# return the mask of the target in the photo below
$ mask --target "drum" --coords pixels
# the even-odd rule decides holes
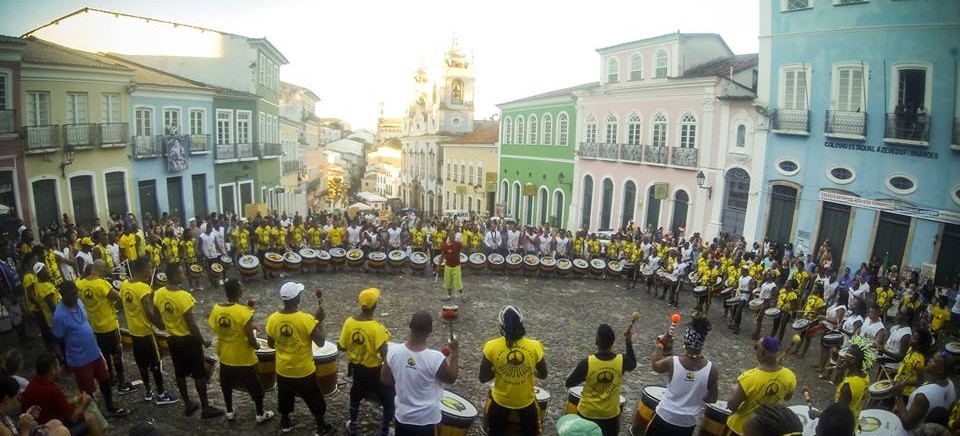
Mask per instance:
[[[724,307],[728,308],[732,308],[735,307],[740,304],[742,300],[741,299],[737,297],[732,297],[734,298],[729,298],[725,300],[724,301]]]
[[[471,269],[476,270],[480,270],[484,269],[487,261],[487,257],[482,253],[474,253],[469,256],[468,264]]]
[[[330,265],[331,261],[331,255],[328,251],[324,250],[317,250],[317,266],[322,269],[326,268]]]
[[[544,424],[546,417],[546,413],[551,396],[548,390],[538,387],[534,387],[534,391],[539,411],[539,415],[538,419],[541,430],[544,428]],[[509,412],[508,421],[506,430],[506,434],[511,435],[523,435],[519,419],[515,412]],[[486,403],[484,408],[485,418],[482,425],[482,429],[485,434],[489,434],[489,427],[488,429],[490,408],[492,401],[492,397],[489,391],[488,392]]]
[[[250,255],[244,255],[239,258],[238,263],[238,267],[240,274],[244,277],[254,277],[258,274],[260,265],[260,261],[256,256]]]
[[[462,252],[460,254],[460,264],[463,265],[468,264],[469,262],[469,256],[466,254]]]
[[[797,332],[803,332],[810,328],[811,323],[809,320],[800,318],[794,321],[792,324],[793,329]]]
[[[748,304],[749,309],[753,311],[758,311],[763,305],[763,300],[759,298],[755,298],[751,300],[750,300]]]
[[[843,333],[838,332],[830,332],[824,334],[821,339],[821,346],[830,348],[833,347],[838,347],[842,346],[844,339]]]
[[[221,256],[220,257],[219,261],[225,269],[227,269],[232,268],[233,264],[233,258],[229,255],[225,254]]]
[[[275,369],[276,353],[274,349],[268,348],[266,339],[257,339],[261,347],[255,352],[258,360],[256,367],[257,377],[264,389],[269,390],[276,387],[276,373]]]
[[[700,285],[702,286],[696,286],[693,290],[694,297],[695,296],[699,298],[700,297],[706,297],[708,293],[708,288],[705,286]]]
[[[284,256],[281,255],[275,252],[266,252],[263,257],[264,268],[268,271],[277,273],[283,271],[284,260]]]
[[[731,298],[733,295],[733,288],[731,287],[727,287],[718,294],[720,298],[725,300]]]
[[[128,350],[132,350],[132,337],[128,329],[120,328],[121,342],[122,347]]]
[[[370,269],[379,270],[384,268],[386,264],[387,255],[382,252],[376,251],[368,254],[367,259],[367,265]]]
[[[511,253],[505,257],[505,261],[508,269],[509,270],[515,271],[520,269],[522,262],[522,258],[519,254],[515,253]]]
[[[203,269],[201,265],[199,264],[191,264],[189,267],[189,275],[193,278],[200,278],[202,275]]]
[[[573,273],[578,276],[585,276],[589,269],[589,264],[586,260],[582,259],[574,259],[572,263],[573,263]]]
[[[478,410],[474,405],[464,398],[450,391],[444,390],[440,405],[442,416],[437,432],[437,436],[466,436],[478,416]]]
[[[114,290],[118,291],[119,292],[122,282],[121,280],[117,279],[115,280],[113,280],[111,284]]]
[[[540,259],[540,271],[545,274],[552,274],[556,271],[557,261],[554,257],[550,256],[545,256]]]
[[[628,260],[624,260],[622,263],[623,269],[623,273],[625,276],[632,277],[636,268],[634,262]]]
[[[573,266],[572,262],[567,259],[560,259],[556,261],[556,270],[559,276],[565,277],[570,275]]]
[[[439,255],[434,256],[433,261],[433,265],[437,272],[439,273],[443,273],[444,269],[443,260],[443,256],[438,254]]]
[[[157,272],[155,276],[154,285],[154,289],[158,289],[167,285],[167,277],[165,272]]]
[[[799,419],[802,425],[802,428],[806,429],[814,420],[809,419],[809,415],[810,407],[806,405],[793,405],[788,407]],[[815,414],[819,414],[820,410],[816,408],[812,408]],[[807,435],[806,431],[804,431],[803,435]]]
[[[338,372],[337,374],[338,352],[337,346],[334,342],[326,341],[323,347],[319,347],[313,344],[313,357],[316,367],[315,373],[319,389],[323,395],[329,395],[337,392],[337,382]]]
[[[727,433],[729,429],[726,422],[731,413],[727,407],[726,401],[718,401],[714,403],[707,404],[704,410],[704,416],[699,435],[702,436],[721,436]]]
[[[216,262],[210,265],[210,276],[216,279],[221,277],[223,273],[223,265],[218,262]]]
[[[346,251],[346,259],[349,266],[353,268],[358,268],[363,266],[364,262],[364,254],[361,249],[354,248]]]
[[[157,345],[158,353],[161,358],[168,356],[170,353],[168,340],[169,336],[167,333],[159,331],[155,333],[155,337]]]
[[[620,277],[623,270],[623,267],[620,261],[610,261],[607,265],[607,272],[609,276],[616,277]]]
[[[405,251],[399,250],[391,250],[388,255],[388,263],[391,268],[398,269],[405,267],[406,261],[407,256]]]
[[[894,394],[894,384],[888,380],[880,380],[869,385],[868,390],[871,400],[881,400],[891,398]]]
[[[311,248],[301,248],[298,253],[301,257],[303,266],[312,266],[316,264],[318,260],[318,255],[317,251]]]
[[[425,253],[417,251],[410,254],[410,258],[411,268],[416,271],[422,271],[426,268],[428,257]]]
[[[781,317],[781,310],[777,308],[769,308],[764,311],[764,317],[766,318],[773,319],[777,319]]]
[[[860,429],[858,435],[861,436],[904,436],[908,434],[904,429],[899,418],[891,412],[879,409],[866,409],[861,411],[859,422]]]
[[[330,263],[335,266],[342,266],[345,262],[346,254],[346,250],[340,247],[334,247],[329,250],[330,259]]]
[[[656,409],[659,403],[663,398],[666,392],[666,388],[662,386],[647,386],[643,388],[641,400],[638,402],[633,422],[630,433],[634,436],[640,436],[644,434],[647,427],[652,420]]]
[[[539,266],[540,260],[537,256],[531,254],[524,256],[523,261],[525,271],[532,272],[537,271]]]
[[[567,401],[565,405],[564,414],[577,414],[579,402],[584,388],[583,386],[576,386],[569,389],[568,392]],[[621,395],[619,403],[620,405],[620,416],[622,416],[622,412],[626,401],[625,397]]]
[[[591,275],[598,276],[602,275],[606,269],[606,263],[603,259],[595,258],[589,262],[590,266],[590,271]]]
[[[488,267],[492,269],[497,270],[501,268],[504,263],[505,259],[501,254],[495,253],[491,253],[487,258]]]
[[[294,252],[290,251],[284,254],[283,259],[283,265],[285,270],[289,272],[293,272],[300,271],[302,266],[302,257],[298,254]]]
[[[945,345],[944,349],[950,354],[954,356],[960,356],[960,342],[950,342]]]

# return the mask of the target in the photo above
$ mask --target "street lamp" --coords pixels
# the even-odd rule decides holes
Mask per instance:
[[[707,190],[708,200],[712,197],[712,186],[704,186],[706,179],[705,174],[700,170],[696,176],[697,184],[699,188]]]

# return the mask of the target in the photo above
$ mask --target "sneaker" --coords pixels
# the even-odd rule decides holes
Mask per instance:
[[[211,406],[201,412],[201,419],[209,419],[219,417],[224,415],[224,411],[221,409]]]
[[[280,431],[283,433],[288,433],[292,431],[293,429],[293,425],[288,415],[286,415],[281,417]]]
[[[257,424],[261,424],[271,419],[276,415],[273,411],[266,410],[263,414],[259,415],[256,416],[256,422]]]
[[[118,385],[116,388],[118,394],[123,395],[133,392],[137,390],[137,386],[134,385],[127,381],[126,383]]]
[[[144,401],[149,402],[153,401],[155,396],[155,392],[151,389],[148,389],[144,394]]]
[[[226,411],[224,415],[227,421],[233,421],[235,418],[236,413],[228,411],[227,413]]]
[[[179,398],[172,394],[168,391],[164,391],[164,392],[156,396],[155,400],[157,405],[163,405],[174,404],[180,401]]]
[[[317,429],[313,436],[325,436],[333,433],[334,429],[333,426],[325,422],[323,422]]]
[[[107,416],[112,418],[116,418],[123,417],[130,415],[130,410],[121,407],[114,410],[108,410]]]

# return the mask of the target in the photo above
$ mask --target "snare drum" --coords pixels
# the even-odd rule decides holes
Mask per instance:
[[[829,348],[838,347],[842,346],[844,341],[844,337],[842,333],[838,332],[830,332],[824,334],[821,339],[821,346]]]
[[[719,292],[719,297],[724,300],[731,298],[733,295],[733,289],[732,287],[728,287]]]
[[[464,398],[448,390],[444,390],[440,406],[442,417],[437,429],[437,436],[466,436],[478,416],[478,410],[474,405]]]
[[[218,262],[216,262],[210,265],[210,276],[216,279],[221,277],[223,273],[223,265]]]
[[[755,298],[751,300],[750,300],[748,304],[749,309],[753,311],[758,311],[763,305],[763,300],[759,298]]]
[[[641,400],[638,402],[631,430],[631,435],[642,435],[654,417],[655,411],[660,401],[664,398],[666,391],[665,386],[647,386],[643,388]]]
[[[699,297],[703,297],[707,296],[708,290],[709,289],[705,286],[696,286],[693,290],[694,297],[695,296],[699,298]]]
[[[546,416],[546,412],[551,397],[549,391],[538,387],[534,387],[534,391],[538,408],[538,417],[541,434],[543,429]],[[519,418],[515,411],[508,412],[508,419],[506,431],[506,435],[523,435],[522,429]],[[490,410],[492,402],[492,393],[488,390],[487,398],[484,410],[485,416],[482,425],[482,429],[485,434],[489,434],[489,430]]]
[[[569,389],[567,399],[564,410],[564,414],[577,414],[580,400],[581,399],[584,388],[583,386],[576,386]],[[625,405],[626,399],[623,395],[619,396],[620,413],[617,418],[618,420],[622,415],[623,409]]]
[[[780,309],[776,308],[769,308],[764,311],[764,317],[772,319],[776,319],[780,318],[782,314]]]
[[[337,346],[334,342],[326,341],[323,347],[318,347],[313,343],[313,358],[316,365],[315,376],[316,374],[317,383],[322,395],[331,395],[337,391],[337,363],[338,351]]]
[[[888,380],[880,380],[869,385],[868,390],[871,400],[881,400],[891,398],[894,394],[894,383]]]
[[[250,255],[244,255],[239,258],[238,262],[238,266],[240,274],[244,277],[254,277],[258,274],[259,270],[260,263],[256,256]]]
[[[809,320],[800,318],[794,321],[792,324],[793,329],[798,333],[806,331],[810,327],[811,323]]]
[[[724,301],[724,306],[728,308],[732,308],[738,306],[743,300],[737,297],[732,297],[734,298],[729,298],[725,300]]]
[[[729,430],[726,423],[728,418],[732,413],[727,407],[726,401],[718,401],[715,403],[706,404],[704,411],[704,416],[699,435],[702,436],[724,436]]]

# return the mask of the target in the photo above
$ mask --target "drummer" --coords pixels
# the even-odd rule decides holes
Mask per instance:
[[[902,310],[899,314],[896,325],[889,328],[889,332],[886,343],[881,351],[880,363],[897,362],[902,360],[908,346],[910,342],[913,331],[912,327],[915,313],[911,310]]]
[[[380,295],[379,288],[369,288],[359,292],[358,299],[360,309],[359,313],[347,318],[344,323],[339,338],[338,347],[347,353],[350,371],[353,378],[349,401],[349,420],[347,424],[347,433],[351,436],[357,433],[359,409],[362,400],[372,394],[378,398],[383,408],[383,417],[380,435],[385,436],[389,433],[389,427],[394,418],[394,392],[392,387],[384,385],[381,381],[381,367],[387,356],[388,347],[387,343],[391,336],[386,327],[373,317]]]
[[[239,218],[239,224],[233,229],[232,233],[233,259],[235,264],[237,264],[240,257],[250,254],[250,235],[248,227],[248,222],[246,218]]]
[[[214,306],[208,318],[208,323],[217,338],[217,356],[219,360],[219,381],[223,394],[226,407],[225,417],[231,422],[237,417],[233,405],[233,398],[232,394],[234,387],[244,386],[254,403],[256,412],[255,423],[260,424],[274,418],[274,412],[263,410],[264,389],[257,378],[256,367],[258,360],[255,352],[259,347],[253,322],[253,308],[239,303],[243,290],[242,284],[237,279],[227,279],[224,286],[227,301]]]
[[[918,387],[922,384],[927,358],[933,346],[931,333],[926,329],[919,329],[910,339],[910,345],[903,359],[898,367],[893,380],[895,385],[894,389],[904,397],[908,396]],[[883,369],[878,369],[878,373],[877,378],[879,379]]]
[[[204,264],[212,288],[217,289],[223,280],[219,280],[219,274],[214,274],[212,268],[215,263],[219,263],[221,253],[218,248],[216,239],[217,237],[214,225],[211,224],[206,226],[205,230],[198,238],[200,242],[201,252],[204,257]]]
[[[944,419],[940,424],[946,424],[946,416],[952,406],[957,399],[957,395],[953,381],[948,376],[953,373],[953,360],[947,351],[941,351],[929,359],[925,372],[926,382],[911,393],[906,403],[898,395],[895,400],[894,412],[900,419],[906,430],[911,430],[925,422],[928,422],[932,411],[942,408],[943,416],[936,419]]]
[[[643,274],[645,275],[646,279],[647,294],[649,295],[654,287],[655,275],[656,272],[660,266],[660,262],[661,260],[657,251],[655,250],[650,250],[650,254],[646,257],[646,262],[643,269]]]
[[[741,268],[741,274],[737,282],[736,297],[741,301],[733,309],[733,316],[731,321],[727,326],[732,330],[734,334],[738,334],[740,330],[740,326],[742,318],[742,313],[744,308],[751,296],[754,285],[754,281],[750,274],[750,268],[746,266]]]
[[[651,358],[653,369],[656,373],[667,374],[669,380],[664,397],[657,406],[655,416],[646,429],[646,435],[659,436],[692,435],[697,424],[697,420],[704,403],[715,403],[718,398],[718,389],[719,371],[702,353],[704,343],[711,328],[710,322],[705,317],[697,317],[686,326],[683,338],[684,342],[684,355],[663,358],[663,344],[658,342]]]
[[[444,288],[447,294],[444,300],[451,300],[453,291],[457,291],[459,300],[463,298],[463,289],[460,259],[462,248],[462,243],[455,240],[455,234],[449,231],[446,242],[440,247],[443,254],[444,276]]]
[[[432,318],[428,312],[421,310],[413,315],[409,323],[410,335],[404,344],[389,344],[386,359],[381,370],[381,382],[387,386],[393,386],[396,392],[395,436],[408,436],[435,435],[437,424],[442,421],[441,404],[444,384],[453,384],[457,380],[459,369],[459,343],[453,336],[446,346],[449,350],[449,362],[441,352],[427,348],[427,341],[433,329]]]
[[[115,306],[121,300],[118,291],[113,289],[112,285],[102,278],[107,275],[106,265],[103,261],[98,259],[88,268],[89,274],[85,277],[76,280],[78,295],[83,302],[93,332],[98,346],[105,359],[111,378],[118,381],[116,389],[121,394],[131,393],[137,388],[128,381],[125,374],[123,360],[123,350],[120,339],[119,323]]]
[[[483,348],[483,358],[479,371],[479,382],[485,384],[493,380],[489,410],[487,418],[491,436],[505,436],[508,418],[511,411],[516,413],[519,419],[522,432],[525,436],[538,436],[541,432],[539,424],[539,409],[535,393],[535,378],[545,379],[548,374],[543,345],[539,340],[527,338],[522,313],[516,307],[508,305],[502,308],[499,314],[499,323],[501,336],[486,342]]]
[[[184,265],[190,266],[198,263],[197,252],[197,238],[193,237],[192,232],[188,230],[184,232],[180,241],[181,252]],[[192,275],[187,274],[188,285],[192,288],[194,285]]]
[[[802,338],[799,343],[793,342],[787,352],[787,354],[795,354],[800,351],[799,359],[803,359],[808,349],[812,338],[824,330],[823,325],[816,322],[823,317],[825,307],[825,303],[822,297],[823,290],[822,286],[818,283],[813,286],[811,293],[807,298],[804,307],[803,316],[803,320],[807,321],[807,328],[798,332]]]
[[[683,260],[678,252],[673,252],[672,257],[673,255],[674,261],[673,268],[671,273],[672,279],[669,284],[670,286],[670,303],[676,310],[679,306],[678,304],[680,285],[680,278],[686,274],[689,263]]]
[[[778,353],[780,349],[780,342],[775,338],[767,336],[760,339],[754,344],[758,366],[743,373],[737,379],[732,395],[728,401],[728,408],[732,413],[727,420],[727,424],[734,435],[745,435],[744,430],[745,424],[749,417],[761,406],[767,404],[778,404],[791,399],[796,388],[797,379],[793,371],[779,364]]]
[[[762,327],[762,323],[766,309],[777,306],[777,295],[775,295],[777,286],[775,282],[775,276],[773,270],[768,270],[764,275],[764,281],[759,287],[759,297],[763,302],[757,313],[755,330],[751,336],[755,340],[759,338]],[[775,325],[774,330],[777,330]],[[783,315],[781,312],[781,319]]]
[[[785,287],[778,292],[776,305],[778,310],[780,310],[780,316],[774,320],[774,324],[771,336],[775,331],[778,340],[782,341],[787,324],[792,324],[794,311],[796,310],[797,303],[799,296],[796,289],[796,283],[792,278],[785,282]]]
[[[620,406],[619,402],[620,390],[623,374],[636,368],[636,359],[632,344],[632,330],[625,331],[626,355],[611,352],[616,336],[612,328],[607,324],[601,324],[598,328],[596,336],[597,353],[583,359],[567,378],[565,384],[568,389],[584,383],[583,392],[578,405],[578,414],[583,417],[598,424],[603,432],[603,436],[615,436],[619,431]]]
[[[855,422],[859,420],[862,405],[866,399],[870,382],[867,372],[874,364],[876,357],[876,352],[871,342],[860,336],[854,336],[851,340],[851,344],[841,356],[837,367],[841,372],[846,374],[835,391],[834,402],[848,407],[853,414]],[[809,414],[810,419],[816,419],[817,414],[812,409]]]

